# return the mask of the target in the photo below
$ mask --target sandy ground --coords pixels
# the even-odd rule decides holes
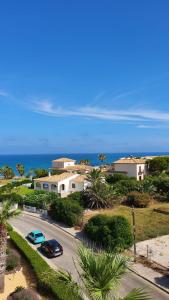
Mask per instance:
[[[163,236],[140,242],[136,244],[137,248],[137,253],[146,257],[148,253],[148,258],[153,261],[158,263],[163,266],[169,268],[169,235],[164,235],[166,236]]]
[[[0,300],[6,300],[7,296],[12,292],[14,291],[16,287],[21,286],[26,288],[27,286],[28,288],[28,281],[27,283],[26,277],[23,271],[23,269],[20,270],[15,273],[7,275],[5,275],[5,289],[3,294],[0,294]]]

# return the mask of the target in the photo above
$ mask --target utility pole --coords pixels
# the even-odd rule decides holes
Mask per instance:
[[[134,249],[134,262],[136,262],[136,254],[137,256],[136,247],[136,227],[135,218],[135,214],[134,205],[132,208],[132,219],[133,231],[133,235]]]

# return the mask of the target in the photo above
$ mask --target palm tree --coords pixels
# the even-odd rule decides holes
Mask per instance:
[[[100,181],[102,175],[100,169],[94,169],[89,173],[87,175],[87,180],[92,184],[93,184],[97,181]]]
[[[81,269],[80,273],[75,262],[75,266],[79,275],[81,282],[79,286],[73,280],[70,273],[63,271],[58,276],[57,274],[55,278],[58,284],[58,279],[63,291],[63,295],[62,299],[68,299],[66,295],[73,291],[73,299],[78,300],[90,299],[91,300],[149,300],[151,299],[147,293],[142,289],[137,288],[130,291],[124,298],[120,298],[119,293],[120,283],[123,276],[127,273],[128,269],[129,259],[123,255],[111,253],[101,252],[96,255],[94,251],[84,247],[85,246],[81,246],[78,250],[78,262]]]
[[[6,165],[0,168],[0,173],[3,177],[4,176],[5,179],[10,179],[14,177],[15,175],[12,168]]]
[[[114,197],[115,193],[115,191],[111,186],[107,184],[97,180],[96,182],[89,187],[84,191],[84,196],[86,200],[88,207],[92,209],[107,208],[112,206],[113,204]]]
[[[134,289],[130,291],[128,295],[123,298],[119,298],[119,292],[120,282],[123,276],[127,273],[127,269],[129,261],[129,259],[123,255],[101,252],[97,256],[94,251],[82,246],[78,250],[79,264],[82,270],[80,277],[83,283],[85,292],[91,300],[107,300],[111,299],[116,300],[146,300],[150,299],[148,295],[141,289]]]
[[[4,201],[2,205],[2,209],[0,209],[0,291],[4,289],[4,278],[6,267],[6,258],[7,240],[7,221],[12,217],[16,216],[21,212],[18,210],[11,210],[11,203],[8,199],[7,201]]]
[[[102,153],[98,155],[99,162],[100,160],[102,162],[106,160],[106,155]]]
[[[16,168],[18,172],[20,175],[21,176],[25,175],[24,174],[24,165],[19,163],[17,165],[16,163]]]
[[[81,161],[80,159],[80,164],[83,165],[89,165],[90,164],[90,160],[88,159],[82,159]]]

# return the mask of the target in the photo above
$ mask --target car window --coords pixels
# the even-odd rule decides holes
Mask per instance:
[[[35,238],[42,237],[43,237],[43,234],[42,233],[38,233],[34,235],[37,237]]]
[[[31,231],[30,236],[34,236],[34,232],[33,234]]]

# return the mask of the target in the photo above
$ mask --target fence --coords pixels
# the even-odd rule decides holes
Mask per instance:
[[[18,204],[17,203],[12,205],[11,206],[11,210],[15,210],[18,209]],[[3,204],[4,203],[0,202],[0,211],[2,208]]]
[[[25,205],[23,205],[23,211],[31,212],[32,213],[36,213],[47,217],[48,215],[48,214],[47,210],[41,209],[36,208],[36,207]]]

